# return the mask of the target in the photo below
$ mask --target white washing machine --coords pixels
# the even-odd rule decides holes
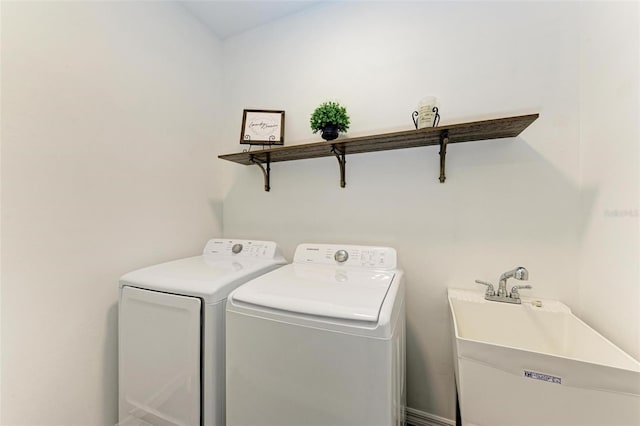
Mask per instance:
[[[286,263],[274,242],[243,240],[212,239],[206,244],[203,255],[174,261],[138,270],[124,275],[120,281],[119,316],[119,424],[134,424],[139,421],[158,426],[211,426],[223,426],[225,422],[225,302],[229,293],[240,285]]]
[[[300,244],[295,253],[294,262],[251,281],[231,293],[227,303],[227,426],[341,426],[404,425],[405,397],[405,305],[402,272],[397,269],[396,252],[393,248],[320,244]]]

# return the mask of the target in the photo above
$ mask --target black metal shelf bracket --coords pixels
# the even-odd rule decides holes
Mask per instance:
[[[445,167],[447,148],[449,141],[448,131],[443,131],[440,135],[440,153],[439,151],[440,159],[440,174],[439,179],[440,183],[444,183],[446,179],[445,172]]]
[[[332,145],[331,151],[334,155],[339,163],[340,171],[340,187],[343,188],[346,186],[345,174],[346,156],[345,150],[341,150],[336,147],[336,145]]]
[[[256,158],[254,154],[250,155],[250,162],[258,166],[263,173],[264,181],[264,190],[269,193],[270,189],[270,155],[268,152],[266,156],[266,161],[262,161]],[[266,164],[266,170],[263,165]]]

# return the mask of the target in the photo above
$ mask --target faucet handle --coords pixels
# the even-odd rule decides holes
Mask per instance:
[[[476,283],[481,284],[487,286],[487,291],[486,289],[485,295],[492,296],[496,295],[495,294],[495,292],[493,284],[489,282],[479,280],[475,280]]]
[[[520,298],[519,289],[532,289],[532,286],[527,284],[528,285],[514,285],[511,290],[511,297],[514,298],[518,299]]]

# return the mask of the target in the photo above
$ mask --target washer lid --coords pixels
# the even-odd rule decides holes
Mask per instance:
[[[202,298],[207,303],[213,303],[225,299],[231,291],[241,284],[271,270],[284,263],[284,259],[274,259],[270,260],[249,258],[219,258],[208,256],[196,256],[189,258],[169,262],[141,269],[125,274],[120,280],[120,287],[128,286]]]
[[[290,264],[268,274],[257,278],[237,289],[231,296],[234,303],[238,302],[296,313],[358,321],[377,322],[380,310],[395,275],[394,271],[385,271],[355,268],[339,268],[323,265]]]

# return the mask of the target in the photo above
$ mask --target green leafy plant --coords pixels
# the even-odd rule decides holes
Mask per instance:
[[[315,109],[310,119],[310,126],[314,133],[316,133],[328,125],[336,125],[339,132],[345,132],[348,130],[350,123],[350,119],[345,108],[338,103],[333,101],[329,101],[323,103]]]

